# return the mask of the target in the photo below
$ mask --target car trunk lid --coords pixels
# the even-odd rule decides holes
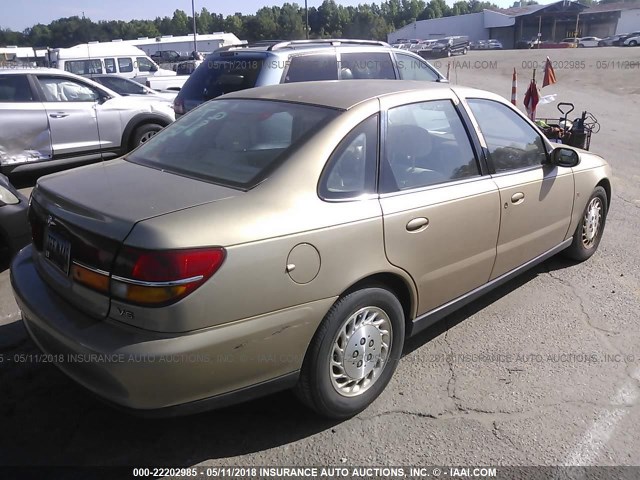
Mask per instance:
[[[229,188],[173,174],[121,160],[117,160],[52,175],[40,179],[33,193],[29,216],[32,227],[37,267],[41,276],[62,297],[83,311],[100,319],[109,315],[110,296],[100,289],[90,288],[78,281],[77,266],[85,267],[85,273],[109,276],[120,247],[135,224],[141,221],[191,207],[230,198],[243,192]]]

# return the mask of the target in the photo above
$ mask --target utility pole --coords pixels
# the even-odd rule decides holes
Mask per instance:
[[[194,52],[197,53],[197,29],[196,24],[195,9],[194,0],[191,1],[192,5],[192,9],[193,27],[193,34]]]
[[[309,24],[308,15],[308,11],[307,0],[305,0],[305,38],[308,39],[309,37],[309,27],[308,22]]]

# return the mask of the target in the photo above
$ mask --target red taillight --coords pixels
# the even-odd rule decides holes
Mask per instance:
[[[175,113],[178,114],[182,115],[182,114],[186,113],[185,110],[184,101],[178,97],[176,97],[173,104],[173,108]]]
[[[160,251],[144,250],[125,247],[116,260],[111,280],[111,294],[116,298],[131,303],[153,306],[166,305],[185,297],[199,287],[219,269],[225,258],[225,250],[221,247],[202,249]]]

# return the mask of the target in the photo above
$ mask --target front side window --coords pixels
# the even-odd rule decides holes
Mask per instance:
[[[541,136],[532,126],[509,107],[498,102],[484,99],[468,99],[468,104],[475,117],[487,144],[491,163],[497,173],[529,167],[539,166],[547,161],[547,152]]]
[[[403,80],[408,80],[437,81],[439,77],[435,71],[425,62],[413,56],[399,53],[396,53],[397,62],[400,78]]]
[[[137,57],[137,62],[139,71],[142,72],[150,72],[155,65],[154,64],[151,60],[146,57]]]
[[[396,79],[390,54],[379,52],[351,52],[341,54],[340,69],[342,79]]]
[[[75,80],[62,77],[58,77],[38,76],[38,81],[42,88],[47,102],[96,102],[99,98],[99,93],[95,90],[86,85]]]
[[[196,109],[179,121],[170,125],[127,157],[129,161],[231,187],[246,189],[252,188],[263,180],[289,156],[289,152],[338,114],[337,110],[321,107],[285,102],[237,99],[211,101]]]
[[[25,75],[0,75],[0,102],[30,102],[34,100],[29,82]]]
[[[291,58],[287,73],[286,72],[285,83],[312,81],[321,80],[337,80],[337,62],[335,54],[323,54],[321,55],[301,55]]]
[[[132,58],[128,58],[124,57],[125,58],[118,58],[118,66],[120,73],[128,73],[133,71],[133,63],[131,59]]]
[[[363,194],[375,192],[375,177],[377,165],[378,137],[378,116],[374,115],[360,124],[343,139],[330,158],[320,180],[320,197],[327,199],[336,199],[355,198]]]
[[[383,193],[422,187],[476,176],[480,174],[475,154],[470,142],[468,134],[456,109],[450,100],[437,100],[401,106],[389,110],[388,117],[385,156],[382,166],[380,188]]]

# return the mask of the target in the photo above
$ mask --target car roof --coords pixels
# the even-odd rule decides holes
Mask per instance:
[[[361,103],[379,97],[404,92],[427,90],[447,92],[452,91],[466,95],[473,94],[488,98],[494,98],[492,94],[479,90],[462,87],[453,87],[449,84],[432,82],[404,80],[328,80],[320,81],[291,83],[266,86],[243,90],[223,95],[219,99],[237,98],[296,102],[324,106],[337,109],[348,110]]]
[[[269,52],[274,55],[289,55],[291,52],[303,50],[306,52],[325,51],[331,48],[347,49],[376,51],[383,50],[388,50],[392,48],[390,44],[380,41],[376,41],[352,39],[319,39],[317,40],[277,41],[262,41],[244,46],[233,46],[216,50],[212,53],[220,53],[224,51],[237,52],[249,51],[250,52]]]

